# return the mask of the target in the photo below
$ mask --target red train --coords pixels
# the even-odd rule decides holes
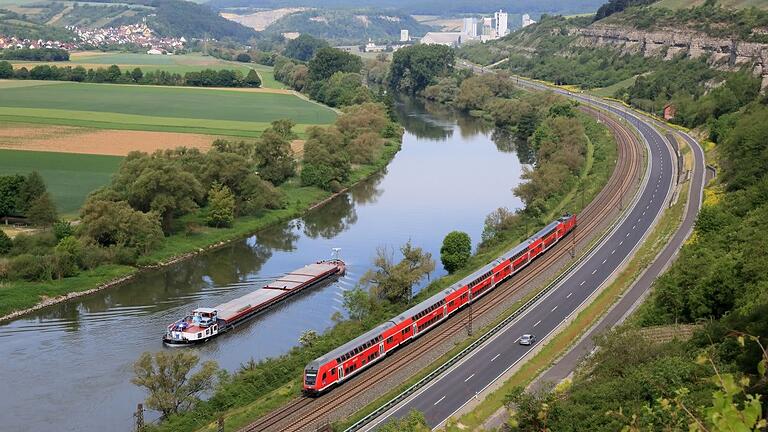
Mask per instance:
[[[474,301],[506,279],[516,273],[534,259],[550,248],[574,229],[576,225],[576,215],[564,215],[497,259],[443,291],[416,305],[391,320],[380,325],[353,340],[310,362],[305,368],[303,389],[306,394],[317,395],[357,374],[403,344],[436,326],[461,308]]]

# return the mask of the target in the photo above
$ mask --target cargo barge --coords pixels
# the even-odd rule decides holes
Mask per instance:
[[[345,263],[339,259],[332,259],[311,264],[291,272],[244,296],[219,305],[214,307],[200,307],[193,310],[191,314],[175,322],[167,327],[167,331],[163,338],[164,343],[170,345],[186,345],[204,342],[232,329],[239,324],[253,317],[260,312],[301,291],[330,278],[341,276],[345,273]]]

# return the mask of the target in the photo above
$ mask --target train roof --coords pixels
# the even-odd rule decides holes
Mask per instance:
[[[535,234],[528,239],[531,240],[535,240],[541,237],[549,231],[550,231],[556,227],[560,222],[561,224],[561,219],[559,219],[554,221],[547,225]]]
[[[366,332],[354,339],[340,346],[318,358],[309,363],[308,367],[318,368],[322,365],[333,359],[335,359],[359,346],[364,343],[369,341],[374,338],[380,336],[385,330],[394,326],[392,322],[388,321]]]
[[[395,324],[398,324],[406,319],[411,317],[424,310],[443,299],[451,292],[455,290],[452,286],[424,300],[405,311],[400,314],[391,321]]]

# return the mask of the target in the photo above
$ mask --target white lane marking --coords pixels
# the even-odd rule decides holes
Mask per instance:
[[[630,234],[629,231],[626,235],[626,237],[629,237]]]
[[[644,216],[646,213],[646,211],[643,211],[642,215]],[[638,220],[639,222],[639,219]]]
[[[623,240],[621,241],[620,241],[619,245],[621,246],[623,244]]]
[[[438,401],[434,403],[434,407],[435,406],[444,400],[446,396],[442,396],[444,397],[441,397]]]
[[[533,326],[534,327],[538,326],[537,325],[541,323],[541,320],[537,321]]]
[[[554,312],[557,308],[559,306],[555,306],[551,311],[552,312]]]
[[[602,264],[605,264],[607,260],[608,259],[604,259],[602,262]]]
[[[570,298],[571,297],[573,293],[571,291],[567,296],[566,298]]]
[[[594,269],[592,272],[593,275],[596,273],[597,269]]]
[[[465,383],[471,379],[471,378],[475,376],[474,372],[473,374],[468,377],[464,380]]]
[[[615,254],[616,250],[615,248],[614,250],[612,250],[611,254]]]
[[[491,361],[492,362],[497,359],[500,355],[501,354],[498,354],[492,358]]]
[[[582,281],[580,284],[580,286],[583,286],[584,285],[586,281]]]
[[[636,225],[633,225],[632,229],[634,229],[632,230],[636,229]]]

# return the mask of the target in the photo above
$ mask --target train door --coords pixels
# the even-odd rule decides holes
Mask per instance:
[[[415,337],[417,333],[417,322],[416,324],[414,321],[412,330],[413,334],[412,337]]]
[[[383,355],[385,351],[384,348],[384,344],[382,341],[379,345],[379,355]]]
[[[344,376],[344,372],[343,365],[339,365],[338,368],[338,373],[339,381],[341,381],[342,380]]]

